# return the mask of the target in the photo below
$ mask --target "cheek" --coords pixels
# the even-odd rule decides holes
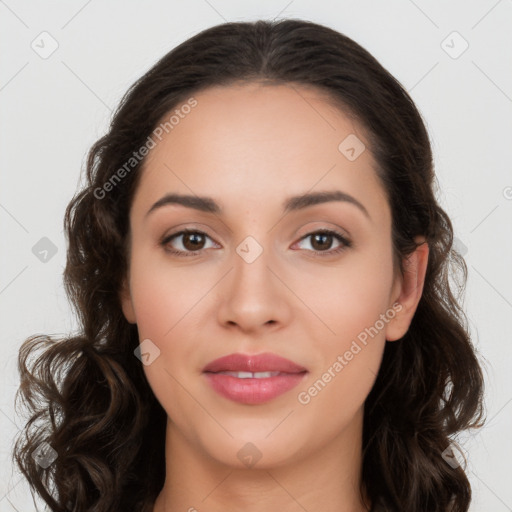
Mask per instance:
[[[157,399],[167,412],[177,411],[193,411],[193,404],[183,386],[190,375],[190,366],[194,358],[194,343],[189,343],[196,333],[194,317],[201,298],[209,288],[206,281],[195,281],[191,283],[191,274],[182,268],[172,268],[153,259],[153,264],[144,264],[145,258],[134,256],[131,269],[131,290],[140,342],[149,338],[159,350],[159,354],[151,364],[142,366],[147,380]],[[188,366],[183,361],[191,362]],[[186,389],[190,388],[187,382]]]
[[[310,336],[314,339],[321,335],[321,339],[325,339],[329,347],[342,349],[366,329],[374,325],[389,306],[389,299],[393,282],[393,270],[391,246],[384,237],[380,244],[376,243],[370,247],[357,251],[347,252],[345,258],[336,266],[311,265],[299,274],[303,277],[296,279],[294,285],[309,308],[323,321],[324,326],[321,330],[315,320],[314,324],[316,330],[310,330]]]
[[[159,349],[159,355],[151,364],[143,367],[149,383],[160,402],[168,408],[176,406],[175,400],[181,396],[179,384],[197,357],[197,347],[193,340],[199,331],[197,315],[202,313],[201,306],[206,300],[205,296],[215,283],[216,277],[210,270],[172,265],[164,258],[156,257],[141,251],[132,255],[130,280],[132,296],[140,342],[148,338]],[[182,363],[185,361],[189,363],[188,367]]]
[[[171,337],[174,331],[179,330],[181,324],[186,322],[194,312],[194,309],[212,286],[214,276],[209,276],[203,271],[189,267],[172,266],[165,260],[165,256],[157,258],[148,256],[146,259],[142,254],[133,258],[131,272],[131,292],[140,336],[163,341]]]
[[[308,300],[324,323],[329,329],[310,328],[305,321],[303,329],[309,330],[309,338],[315,340],[315,349],[321,356],[316,370],[301,389],[304,393],[299,403],[312,407],[310,411],[321,415],[332,408],[332,418],[335,423],[342,422],[352,414],[362,405],[372,387],[379,369],[385,344],[385,333],[387,324],[395,315],[395,310],[389,308],[389,296],[393,280],[391,248],[387,257],[381,255],[387,252],[376,250],[351,256],[328,280],[317,274],[308,278],[310,289]],[[325,284],[321,287],[312,287],[313,282]]]

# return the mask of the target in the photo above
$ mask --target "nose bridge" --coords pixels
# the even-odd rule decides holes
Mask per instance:
[[[257,235],[249,235],[238,244],[235,249],[235,254],[233,258],[234,271],[233,280],[233,291],[247,293],[254,295],[260,293],[268,293],[269,288],[273,288],[273,283],[270,282],[272,274],[269,269],[272,265],[273,257],[268,238],[261,233]]]
[[[233,269],[222,291],[220,313],[220,320],[224,323],[235,323],[244,329],[255,329],[266,324],[271,321],[281,323],[285,320],[287,308],[282,286],[273,274],[276,259],[272,253],[268,236],[261,234],[249,235],[236,246],[232,261]]]

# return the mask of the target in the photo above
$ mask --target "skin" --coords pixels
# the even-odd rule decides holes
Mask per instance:
[[[129,272],[120,295],[126,320],[137,324],[141,341],[148,338],[160,349],[160,356],[143,368],[154,393],[168,414],[166,445],[166,482],[154,506],[154,512],[243,510],[249,512],[276,510],[286,512],[313,511],[360,512],[368,509],[359,495],[363,407],[378,372],[386,341],[398,340],[406,333],[421,296],[428,256],[428,244],[421,245],[408,259],[404,276],[393,270],[390,211],[364,131],[314,89],[287,85],[249,84],[210,88],[194,96],[199,104],[170,131],[148,155],[130,212],[131,255]],[[306,367],[309,372],[302,384],[265,404],[245,406],[220,396],[207,383],[201,370],[209,361],[234,352],[249,354],[273,352]],[[363,332],[397,303],[402,309],[359,351],[308,404],[301,404],[296,397],[320,378]],[[367,210],[369,218],[350,202],[331,201],[283,214],[282,202],[291,195],[338,189],[356,198]],[[196,256],[175,256],[160,245],[161,239],[185,228],[197,229],[207,234]],[[181,205],[166,205],[145,216],[154,203],[169,192],[212,197],[222,208],[222,214],[204,213]],[[343,245],[336,238],[315,244],[314,232],[320,229],[339,229],[353,244],[338,254],[320,256]],[[337,148],[349,134],[355,134],[368,148],[355,160],[350,162]],[[264,250],[254,262],[248,264],[235,250],[248,235],[254,238]],[[256,465],[248,468],[236,453],[250,441],[262,455]],[[179,236],[167,243],[167,249],[194,250],[189,237]]]

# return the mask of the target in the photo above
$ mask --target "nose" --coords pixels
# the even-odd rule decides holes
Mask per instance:
[[[220,289],[219,297],[218,320],[224,327],[237,328],[246,333],[266,332],[279,329],[289,322],[291,315],[291,307],[290,302],[292,295],[279,276],[279,270],[270,254],[270,250],[265,249],[252,261],[251,257],[247,258],[243,251],[235,252],[232,259],[233,267],[224,280]],[[255,247],[250,247],[251,252]]]

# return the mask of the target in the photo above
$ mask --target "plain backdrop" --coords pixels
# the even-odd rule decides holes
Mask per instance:
[[[424,117],[431,137],[439,186],[439,200],[452,218],[459,248],[463,251],[469,270],[465,307],[478,351],[485,360],[487,426],[460,438],[469,461],[467,469],[474,493],[471,512],[504,512],[512,510],[512,403],[512,330],[509,323],[512,307],[512,0],[446,1],[406,0],[376,1],[318,0],[311,2],[296,0],[238,2],[231,0],[151,1],[147,2],[82,0],[41,2],[14,0],[0,0],[0,41],[3,55],[0,61],[0,167],[1,171],[0,206],[2,241],[0,248],[0,302],[2,325],[0,344],[0,512],[29,512],[35,510],[27,486],[10,461],[13,438],[21,424],[12,406],[18,383],[16,352],[24,339],[34,333],[64,334],[75,328],[75,320],[61,284],[67,246],[62,229],[64,209],[77,188],[88,148],[105,132],[111,111],[129,86],[169,50],[201,30],[226,21],[247,21],[262,18],[301,18],[324,24],[348,35],[372,53],[408,90]]]

